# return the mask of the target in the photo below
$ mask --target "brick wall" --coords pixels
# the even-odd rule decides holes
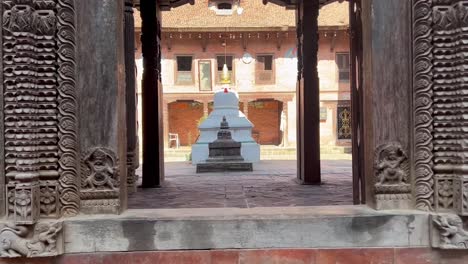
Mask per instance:
[[[359,249],[280,249],[258,250],[209,250],[142,252],[108,253],[66,255],[61,257],[53,258],[19,259],[0,259],[0,264],[82,264],[177,264],[457,264],[468,263],[468,253],[464,251],[437,251],[429,249],[389,248],[361,248]]]
[[[268,144],[273,145],[279,145],[281,142],[280,121],[281,119],[282,103],[278,101],[274,100],[256,100],[258,101],[249,102],[248,109],[248,117],[250,121],[254,124],[254,138],[258,132],[258,138],[257,142],[264,145]]]
[[[187,146],[195,143],[197,138],[199,134],[198,128],[198,124],[199,120],[203,117],[203,104],[195,101],[179,101],[168,104],[169,126],[169,133],[174,133],[178,134],[181,146]]]

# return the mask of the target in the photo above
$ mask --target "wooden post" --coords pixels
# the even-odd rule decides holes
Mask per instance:
[[[128,192],[131,193],[136,191],[136,178],[135,171],[138,165],[139,153],[137,153],[137,116],[136,93],[135,47],[135,40],[133,10],[133,0],[125,0],[125,23],[124,27],[125,47],[125,60],[126,82],[126,104],[127,126],[127,182]]]
[[[362,76],[362,49],[360,17],[360,3],[355,0],[351,0],[349,5],[350,23],[351,30],[350,31],[350,61],[351,77],[350,75],[352,114],[352,149],[353,171],[353,204],[365,204],[365,184],[361,170],[364,160],[362,154],[362,150],[364,141],[360,140],[362,137],[361,112],[362,80],[361,76]],[[359,7],[355,9],[355,5]]]
[[[161,29],[157,14],[159,9],[157,5],[157,1],[141,1],[142,35],[142,44],[143,62],[144,68],[142,86],[143,131],[143,188],[152,188],[160,186],[163,180],[164,176],[163,146],[162,139],[162,130],[161,91],[162,89],[160,79],[160,37]]]
[[[320,132],[319,109],[319,80],[317,68],[318,38],[318,25],[319,1],[311,1],[301,0],[297,7],[298,51],[299,64],[298,69],[298,89],[297,93],[298,103],[298,127],[297,147],[298,159],[298,179],[303,184],[321,184],[320,153]]]

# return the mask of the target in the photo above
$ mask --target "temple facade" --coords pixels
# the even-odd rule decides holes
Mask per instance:
[[[351,59],[351,92],[353,131],[353,187],[355,194],[354,206],[194,209],[128,209],[127,198],[135,189],[136,113],[135,60],[133,6],[141,10],[142,25],[143,79],[142,88],[143,118],[143,188],[148,189],[164,186],[164,143],[161,71],[162,14],[183,5],[193,4],[194,0],[122,1],[82,0],[2,0],[0,123],[0,255],[2,263],[318,263],[466,263],[468,259],[467,118],[467,87],[465,78],[468,22],[468,8],[466,0],[422,0],[400,1],[374,0],[350,1]],[[297,185],[321,185],[320,142],[320,98],[318,65],[319,9],[335,0],[263,0],[267,6],[276,5],[296,11],[297,47]]]
[[[296,88],[297,56],[295,11],[272,5],[265,7],[263,13],[256,13],[264,5],[259,1],[249,1],[219,9],[215,1],[196,1],[194,5],[181,6],[163,14],[161,45],[162,58],[161,71],[163,88],[164,136],[166,147],[176,147],[176,142],[169,140],[169,134],[178,136],[180,146],[191,146],[199,136],[197,126],[213,109],[213,93],[221,87],[221,76],[223,64],[227,63],[232,80],[231,87],[239,92],[241,111],[253,122],[255,139],[259,144],[292,147],[296,146],[296,111],[297,105]],[[349,7],[347,2],[336,2],[321,8],[319,16],[319,28],[320,40],[319,45],[320,107],[321,115],[320,128],[322,145],[341,146],[351,146],[351,117],[349,27]],[[138,12],[136,12],[137,65],[141,74],[143,66],[140,41],[141,25]],[[202,11],[205,16],[197,16]]]

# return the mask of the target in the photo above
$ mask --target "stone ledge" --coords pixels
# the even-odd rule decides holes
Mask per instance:
[[[64,221],[65,253],[121,252],[134,251],[220,249],[306,248],[329,248],[430,247],[429,236],[429,218],[427,214],[416,211],[394,211],[378,212],[363,206],[331,206],[327,207],[263,208],[240,209],[236,208],[204,209],[177,209],[129,210],[118,216],[81,216]]]

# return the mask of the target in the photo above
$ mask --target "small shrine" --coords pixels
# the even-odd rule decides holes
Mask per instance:
[[[241,145],[240,151],[242,157],[245,161],[254,163],[260,161],[260,147],[255,141],[252,136],[253,125],[239,109],[239,98],[238,93],[231,89],[226,87],[218,91],[214,94],[214,109],[203,123],[202,122],[199,126],[200,135],[197,141],[192,147],[192,164],[204,163],[209,157],[209,144],[218,139],[218,132],[220,129],[220,123],[225,119],[228,124],[229,122],[229,132],[233,140]]]
[[[234,141],[232,137],[226,117],[223,118],[220,129],[217,134],[217,140],[209,144],[209,156],[206,162],[198,163],[197,166],[197,173],[209,172],[232,171],[253,171],[253,166],[251,162],[245,162],[243,157],[241,155],[241,143]]]

